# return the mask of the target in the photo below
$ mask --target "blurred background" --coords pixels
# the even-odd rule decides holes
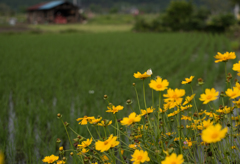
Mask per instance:
[[[69,144],[62,123],[57,118],[57,113],[62,113],[64,121],[69,122],[71,127],[84,137],[89,137],[86,127],[78,124],[75,119],[86,116],[96,116],[100,115],[105,119],[112,119],[112,115],[106,112],[108,103],[102,99],[104,94],[108,95],[109,101],[115,105],[123,105],[125,109],[117,114],[118,119],[130,113],[130,107],[126,105],[126,100],[131,99],[133,108],[137,108],[136,97],[132,82],[136,83],[142,108],[144,108],[143,103],[142,81],[134,78],[133,74],[139,71],[143,73],[151,68],[153,72],[152,78],[159,76],[170,81],[170,88],[186,88],[186,95],[190,95],[190,89],[186,86],[182,86],[181,82],[185,77],[195,76],[192,84],[197,100],[202,90],[197,84],[197,78],[204,78],[204,88],[214,88],[220,92],[225,83],[223,63],[214,64],[214,56],[219,52],[234,51],[239,58],[240,34],[240,24],[239,8],[240,0],[191,0],[187,1],[153,0],[75,0],[71,1],[17,0],[0,0],[0,106],[1,110],[0,121],[0,150],[4,153],[6,163],[40,163],[44,156],[58,153],[57,138],[62,140],[61,145],[68,150]],[[148,87],[149,79],[145,80],[147,104],[149,108],[152,103],[151,99],[152,93]],[[232,66],[238,59],[229,62],[228,69],[235,79],[236,73],[231,70]],[[72,139],[77,137],[74,133],[70,133]],[[202,105],[198,103],[199,109],[205,109]],[[153,93],[156,100],[158,93]]]

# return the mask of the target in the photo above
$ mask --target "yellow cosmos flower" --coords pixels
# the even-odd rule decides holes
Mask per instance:
[[[130,117],[124,117],[122,121],[121,122],[122,125],[130,125],[136,122],[139,122],[141,120],[141,116],[137,116],[135,112],[132,113],[128,116]]]
[[[188,105],[184,107],[185,106],[180,106],[181,110],[182,111],[186,110],[192,107],[191,103],[190,105]]]
[[[89,146],[89,144],[90,146],[92,142],[92,138],[90,139],[85,140],[87,141],[81,141],[83,142],[79,145],[78,146],[78,147],[85,148]]]
[[[4,164],[4,155],[0,150],[0,164]]]
[[[234,108],[225,106],[224,109],[221,110],[221,109],[216,110],[217,112],[227,114],[231,112],[231,110],[232,112]]]
[[[195,94],[194,94],[190,96],[188,96],[186,97],[184,102],[183,105],[185,105],[191,102],[192,100],[195,96]]]
[[[240,99],[237,101],[233,101],[233,103],[237,106],[235,107],[240,108]]]
[[[169,83],[165,78],[163,81],[161,77],[157,77],[157,79],[155,80],[151,80],[150,84],[149,82],[149,87],[155,90],[156,91],[163,91],[168,88]]]
[[[109,107],[106,107],[109,109],[105,112],[112,112],[114,114],[123,109],[124,107],[120,105],[116,106],[116,107],[113,105]]]
[[[101,151],[101,152],[108,151],[116,141],[117,140],[117,136],[113,136],[112,133],[109,138],[105,141],[101,141],[99,139],[95,144],[95,149]]]
[[[147,151],[139,150],[135,150],[133,155],[131,155],[132,157],[131,161],[133,161],[133,164],[137,164],[144,163],[146,161],[150,161],[150,157],[149,159]]]
[[[228,97],[230,97],[230,99],[234,99],[240,96],[240,91],[237,87],[233,87],[233,91],[232,89],[227,89],[227,91],[225,92]]]
[[[194,77],[194,76],[189,77],[191,78],[185,78],[185,81],[182,81],[181,84],[187,84],[191,83]]]
[[[147,74],[147,72],[145,72],[142,74],[139,72],[135,73],[134,73],[133,77],[134,75],[135,78],[144,79],[151,76],[152,75]]]
[[[240,60],[238,63],[234,64],[232,70],[233,68],[233,70],[238,72],[238,76],[240,76]]]
[[[183,89],[177,89],[177,88],[174,90],[170,88],[167,90],[167,94],[163,94],[164,98],[165,97],[167,98],[163,101],[168,102],[168,101],[175,102],[176,102],[177,106],[178,105],[182,102],[183,98],[180,98],[185,95],[185,90]]]
[[[205,142],[209,143],[213,143],[221,141],[225,136],[228,130],[228,129],[226,126],[225,128],[221,130],[222,126],[219,124],[215,125],[214,127],[214,125],[210,126],[204,130],[202,132],[202,140]]]
[[[105,155],[104,155],[100,157],[103,161],[108,161],[110,159]]]
[[[88,149],[82,148],[82,149],[77,155],[81,156],[82,155],[83,155],[89,151]]]
[[[182,115],[181,120],[187,120],[191,121],[191,117]]]
[[[57,163],[58,164],[65,164],[66,162],[62,160],[58,160]]]
[[[235,84],[235,88],[236,86],[240,91],[240,85],[237,81]]]
[[[227,52],[223,54],[222,55],[219,51],[218,54],[215,56],[214,56],[217,60],[216,59],[215,63],[221,62],[225,62],[229,60],[230,59],[235,59],[236,57],[235,52],[229,52],[231,53]]]
[[[103,120],[101,122],[96,125],[100,126],[104,126],[104,127],[108,126],[112,124],[112,120],[109,121]]]
[[[210,90],[211,89],[206,89],[205,92],[205,94],[201,94],[199,99],[202,101],[204,101],[203,104],[206,104],[210,102],[211,101],[212,101],[216,100],[218,95],[219,95],[219,92],[215,92],[217,91],[213,88]]]
[[[76,121],[80,121],[79,124],[84,125],[86,125],[90,119],[91,120],[96,119],[93,117],[84,116],[85,117],[76,119]]]
[[[168,109],[171,109],[175,107],[176,105],[176,103],[168,101],[169,102],[167,102],[163,105],[166,112]]]
[[[137,148],[137,144],[129,144],[129,146],[127,146],[131,149],[136,149]]]
[[[147,110],[142,110],[141,108],[141,112],[140,116],[142,116],[153,112],[153,110],[155,110],[152,106],[151,108],[147,108]]]
[[[95,118],[90,120],[89,121],[90,124],[96,124],[101,121],[102,117],[96,119]]]
[[[182,164],[184,162],[183,155],[181,154],[177,156],[175,153],[172,153],[170,156],[166,157],[164,161],[161,162],[161,164]]]
[[[52,163],[58,160],[60,158],[58,156],[52,155],[51,156],[47,156],[41,161],[48,163]]]

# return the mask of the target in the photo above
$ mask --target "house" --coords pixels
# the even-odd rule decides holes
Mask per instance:
[[[57,0],[55,1],[46,2],[38,4],[37,4],[28,8],[27,9],[27,19],[29,23],[37,24],[46,23],[54,23],[59,24],[74,23],[79,22],[81,18],[79,12],[79,7],[69,2],[62,0]]]

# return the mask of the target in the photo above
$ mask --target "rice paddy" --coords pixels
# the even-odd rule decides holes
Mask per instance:
[[[56,117],[57,113],[63,114],[63,119],[70,123],[71,127],[80,133],[87,135],[86,129],[82,126],[77,124],[76,119],[85,115],[92,116],[96,116],[100,114],[103,118],[112,117],[111,114],[105,113],[107,104],[103,99],[103,95],[107,94],[111,102],[116,105],[119,104],[125,106],[122,114],[128,114],[128,108],[125,104],[127,99],[132,99],[133,103],[133,107],[137,107],[134,89],[131,87],[134,81],[139,91],[139,98],[142,99],[141,89],[142,84],[132,76],[138,71],[143,72],[150,68],[153,70],[154,75],[158,75],[169,80],[171,86],[187,89],[181,86],[181,81],[186,77],[193,75],[197,78],[203,78],[205,82],[205,87],[210,87],[219,85],[223,86],[224,68],[213,64],[214,60],[213,56],[218,52],[222,52],[231,51],[229,41],[224,35],[217,35],[198,33],[162,33],[158,34],[148,33],[113,32],[111,33],[90,33],[40,34],[16,34],[12,35],[0,34],[0,102],[1,106],[0,125],[0,149],[5,152],[7,163],[41,163],[41,159],[45,156],[58,151],[58,147],[56,147],[56,139],[60,138],[65,146],[68,146],[67,139],[62,124]],[[152,93],[147,91],[147,103],[151,104],[150,98]],[[198,87],[194,85],[194,90],[199,93]]]

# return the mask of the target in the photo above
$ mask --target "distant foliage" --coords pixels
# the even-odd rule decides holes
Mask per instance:
[[[165,13],[164,13],[159,17],[151,22],[147,23],[143,20],[140,18],[136,19],[136,23],[133,29],[136,31],[154,31],[158,32],[167,31],[199,31],[214,32],[218,32],[218,33],[226,31],[230,26],[236,24],[236,20],[233,14],[229,13],[217,15],[212,16],[209,9],[208,9],[204,7],[196,8],[191,2],[183,1],[172,1],[167,9]]]

